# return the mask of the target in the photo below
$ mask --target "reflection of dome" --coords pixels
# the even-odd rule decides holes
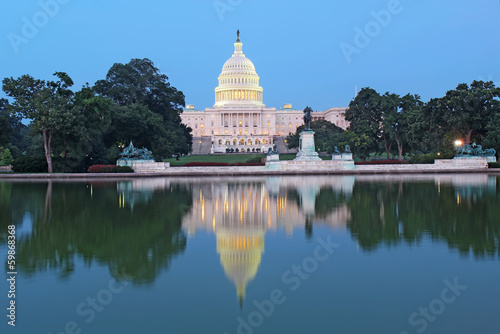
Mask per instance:
[[[256,72],[253,63],[242,53],[242,44],[239,38],[239,30],[238,33],[238,40],[234,43],[235,49],[234,54],[225,63],[218,79],[219,85],[215,90],[215,103],[214,107],[224,107],[228,106],[235,107],[246,107],[250,106],[257,107],[263,107],[263,100],[262,96],[263,88],[259,86],[259,77]]]
[[[242,229],[233,230],[221,228],[216,231],[217,239],[217,251],[220,255],[221,259],[221,263],[224,269],[226,276],[236,285],[237,291],[237,295],[241,304],[245,295],[246,287],[249,282],[254,279],[258,270],[261,260],[261,255],[264,251],[264,237],[265,231],[261,229],[252,230]]]

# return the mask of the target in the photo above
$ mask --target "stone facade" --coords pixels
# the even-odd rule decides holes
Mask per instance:
[[[262,151],[267,152],[268,148],[273,146],[273,136],[286,136],[296,132],[297,128],[303,124],[303,111],[294,109],[291,104],[285,104],[283,108],[266,107],[263,102],[263,89],[259,84],[260,79],[255,70],[253,63],[243,54],[242,44],[239,37],[234,44],[235,50],[233,55],[226,62],[218,79],[219,84],[215,89],[215,103],[213,107],[198,111],[193,105],[187,105],[181,117],[183,123],[192,129],[193,137],[211,137],[213,144],[213,153],[222,153],[229,149],[248,152]],[[348,128],[348,123],[345,119],[345,107],[331,108],[325,111],[316,111],[312,112],[313,120],[327,120],[344,129]]]

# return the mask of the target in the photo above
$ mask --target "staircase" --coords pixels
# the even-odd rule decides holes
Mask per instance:
[[[206,155],[211,153],[212,142],[211,141],[211,137],[193,137],[192,151],[191,154],[196,155]]]
[[[277,149],[280,154],[289,154],[287,153],[293,154],[298,152],[298,150],[296,148],[292,149],[288,149],[287,145],[286,147],[285,138],[287,137],[279,136],[274,136],[273,138],[274,144],[278,145],[277,146]]]

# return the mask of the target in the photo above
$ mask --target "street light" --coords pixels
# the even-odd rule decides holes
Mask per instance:
[[[460,140],[457,140],[454,142],[455,146],[460,146],[464,143]]]

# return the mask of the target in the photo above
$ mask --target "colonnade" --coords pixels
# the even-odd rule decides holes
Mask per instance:
[[[227,113],[221,112],[220,117],[220,123],[221,127],[258,127],[262,128],[263,116],[261,112],[249,112],[247,113],[243,112],[239,112],[233,113],[235,112]]]
[[[216,102],[225,101],[263,101],[263,96],[262,92],[257,91],[253,90],[237,89],[239,90],[231,90],[217,91],[215,95],[216,95]]]

